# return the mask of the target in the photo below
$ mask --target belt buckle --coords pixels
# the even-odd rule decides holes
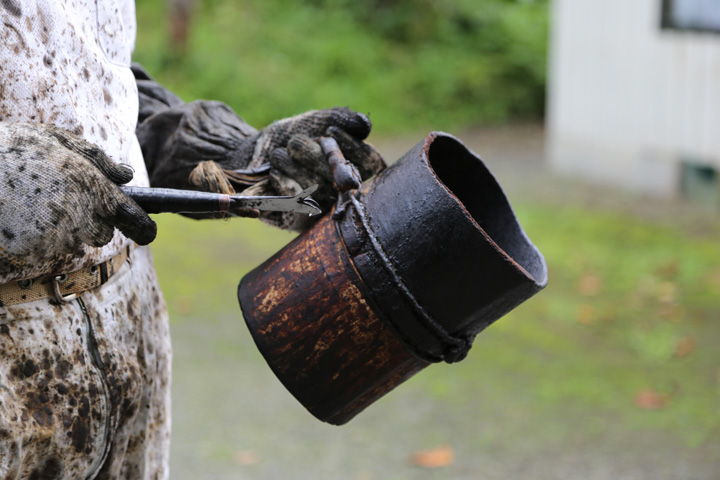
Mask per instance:
[[[68,278],[68,273],[57,275],[52,278],[52,283],[54,299],[60,304],[65,303],[69,303],[75,299],[80,295],[77,293],[67,295],[63,295],[60,290],[60,284],[65,282]]]

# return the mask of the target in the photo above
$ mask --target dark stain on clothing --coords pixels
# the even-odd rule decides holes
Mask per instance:
[[[22,12],[20,7],[15,0],[2,0],[1,3],[4,8],[13,16],[18,17],[22,15]]]
[[[25,407],[35,420],[40,427],[51,427],[53,424],[53,411],[51,407],[48,403],[50,399],[48,395],[41,391],[37,393],[29,393],[26,398]]]
[[[83,452],[85,450],[90,432],[90,420],[89,415],[90,411],[89,400],[87,396],[83,396],[80,400],[80,405],[78,409],[78,415],[73,422],[71,432],[71,438],[72,444],[76,452]]]
[[[103,87],[103,94],[105,103],[109,105],[110,104],[111,104],[113,99],[112,96],[109,91],[106,87]]]
[[[20,360],[16,361],[10,371],[11,375],[16,378],[23,380],[27,378],[31,377],[39,371],[39,367],[30,359],[24,361]]]
[[[67,378],[69,372],[72,368],[72,364],[65,360],[59,360],[55,365],[55,370],[54,372],[57,377],[63,380]]]
[[[54,457],[49,457],[43,464],[39,466],[30,473],[28,480],[53,480],[63,478],[63,470],[62,465],[58,459]]]

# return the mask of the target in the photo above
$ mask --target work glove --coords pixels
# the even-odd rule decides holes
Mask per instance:
[[[100,247],[111,241],[115,228],[140,245],[149,244],[156,236],[156,225],[140,207],[117,187],[131,180],[134,172],[129,167],[116,164],[97,147],[59,128],[50,125],[0,122],[0,275],[10,274],[14,276],[16,272],[49,273],[75,256],[82,254],[83,246]]]
[[[183,104],[176,96],[153,81],[137,64],[132,67],[138,84],[140,100],[139,124],[136,132],[143,151],[152,186],[210,191],[222,193],[249,195],[294,195],[315,184],[319,186],[313,197],[326,213],[338,197],[326,158],[317,142],[318,137],[329,136],[336,140],[347,160],[355,165],[363,181],[385,168],[385,162],[372,146],[364,142],[371,129],[371,122],[366,115],[344,108],[335,108],[313,111],[275,122],[259,131],[250,126],[227,106],[219,102],[201,100]],[[284,229],[304,230],[320,217],[286,212],[259,212],[260,219]]]

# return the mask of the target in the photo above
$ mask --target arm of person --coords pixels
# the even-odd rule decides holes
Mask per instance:
[[[249,125],[229,107],[221,102],[201,100],[185,103],[171,92],[157,83],[138,65],[134,63],[133,68],[138,87],[140,105],[137,132],[152,186],[211,191],[221,193],[252,195],[294,195],[316,183],[319,187],[313,197],[325,212],[329,210],[337,197],[328,164],[316,140],[323,136],[330,136],[336,139],[347,159],[357,167],[363,180],[385,168],[385,163],[377,151],[365,141],[371,130],[372,124],[366,115],[344,108],[316,110],[275,122],[259,131]],[[290,213],[269,212],[260,214],[261,219],[280,228],[302,231],[318,218]]]

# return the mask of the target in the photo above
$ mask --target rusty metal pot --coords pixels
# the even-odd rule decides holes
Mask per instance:
[[[383,173],[367,181],[342,205],[242,279],[237,293],[246,323],[261,353],[283,384],[316,417],[331,424],[343,424],[393,388],[433,362],[457,362],[465,357],[476,334],[543,288],[547,282],[547,267],[541,254],[525,234],[499,184],[480,159],[452,135],[433,132]]]

